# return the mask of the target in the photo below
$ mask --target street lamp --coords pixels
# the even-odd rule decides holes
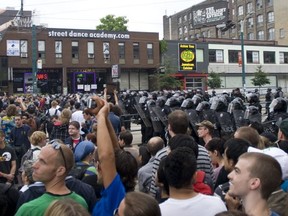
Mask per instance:
[[[247,18],[254,13],[253,11],[249,13],[248,13],[241,22],[240,24],[241,26],[240,31],[241,31],[240,35],[241,43],[241,50],[242,66],[242,87],[245,94],[246,91],[246,79],[245,62],[245,58],[244,41],[244,25],[246,21]]]

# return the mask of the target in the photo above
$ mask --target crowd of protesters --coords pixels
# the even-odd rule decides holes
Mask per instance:
[[[226,92],[217,96],[213,91],[211,96],[206,92],[199,91],[174,92],[170,91],[154,92],[124,92],[120,94],[116,91],[109,93],[105,89],[102,95],[87,94],[2,96],[0,103],[1,114],[0,147],[0,215],[48,215],[97,215],[144,216],[201,215],[205,216],[224,215],[259,215],[267,216],[288,215],[288,129],[287,102],[285,112],[275,121],[277,106],[286,100],[278,89],[279,95],[271,95],[271,89],[267,89],[265,104],[268,122],[277,128],[277,133],[264,131],[262,123],[248,118],[244,125],[235,125],[235,130],[223,133],[215,124],[199,112],[209,103],[209,110],[217,102],[215,109],[218,113],[228,113],[228,105],[234,101],[246,102],[257,109],[258,113],[262,114],[260,101],[256,91],[243,96],[237,88],[230,95]],[[133,137],[131,130],[131,121],[141,124],[142,142],[139,146],[132,145]],[[161,120],[154,121],[153,112],[157,105],[161,111]],[[226,104],[225,111],[218,109],[221,103]],[[191,118],[192,110],[196,110],[197,117]],[[188,107],[190,100],[193,104]]]

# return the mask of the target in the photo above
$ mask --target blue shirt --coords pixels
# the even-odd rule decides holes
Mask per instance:
[[[113,215],[113,211],[120,205],[120,203],[125,196],[126,192],[123,184],[121,181],[120,176],[117,174],[110,185],[105,189],[103,190],[102,195],[102,196],[99,202],[97,202],[93,210],[93,216],[108,216]]]

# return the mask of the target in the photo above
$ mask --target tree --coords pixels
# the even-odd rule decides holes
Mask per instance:
[[[258,66],[255,73],[254,74],[254,78],[251,79],[253,85],[255,86],[259,86],[259,88],[262,88],[260,87],[266,84],[270,84],[270,80],[268,79],[266,74],[263,70],[261,65],[259,66]]]
[[[97,26],[96,25],[96,30],[116,31],[128,31],[127,24],[129,20],[128,19],[127,20],[125,16],[115,17],[115,15],[108,15],[105,17],[100,19],[101,24]]]
[[[221,81],[220,76],[219,74],[212,71],[212,73],[211,71],[208,75],[208,79],[207,84],[210,88],[214,89],[216,88],[220,88],[221,86],[222,79]]]

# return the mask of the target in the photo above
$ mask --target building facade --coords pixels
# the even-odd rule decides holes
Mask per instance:
[[[231,0],[223,1],[207,0],[170,16],[164,16],[163,18],[164,40],[196,40],[206,38],[222,38],[239,39],[240,37],[241,25],[243,24],[244,39],[251,40],[274,40],[280,45],[288,45],[288,23],[285,15],[288,13],[288,5],[286,1],[274,0]]]
[[[1,74],[0,79],[2,85],[2,89],[14,93],[28,93],[33,91],[33,87],[34,77],[36,77],[38,92],[45,93],[63,93],[86,92],[95,92],[102,91],[106,84],[113,83],[120,89],[145,90],[149,90],[149,75],[156,72],[160,66],[159,47],[159,33],[133,32],[111,32],[91,30],[67,29],[60,29],[46,28],[38,26],[34,28],[34,37],[33,34],[33,27],[16,27],[11,26],[2,33],[2,39],[0,42]],[[34,72],[32,63],[33,55],[36,55],[37,67],[36,73]],[[33,38],[35,42],[33,45]]]

